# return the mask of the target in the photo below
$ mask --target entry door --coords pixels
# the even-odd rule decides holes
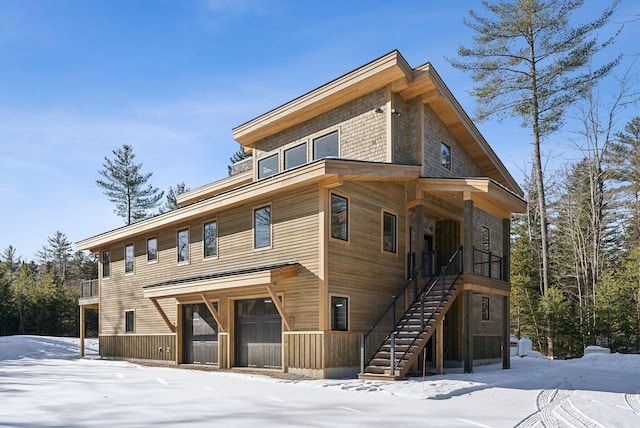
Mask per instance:
[[[282,331],[281,318],[271,298],[261,298],[259,299],[240,300],[235,302],[235,366],[266,368],[281,368]]]
[[[205,304],[193,304],[183,305],[183,362],[195,364],[218,364],[218,333],[217,324],[215,320]],[[215,302],[214,306],[217,310],[217,305]]]

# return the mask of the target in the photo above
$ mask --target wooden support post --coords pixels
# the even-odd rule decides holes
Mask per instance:
[[[464,370],[465,373],[473,373],[473,325],[472,321],[473,313],[473,291],[469,290],[464,290],[463,295],[463,309],[464,313],[463,318],[463,348]]]
[[[474,212],[473,200],[467,198],[466,192],[465,191],[464,210],[464,226],[463,249],[463,268],[464,273],[473,273],[474,269],[473,262],[473,238],[474,226],[473,222]]]
[[[173,325],[164,311],[158,302],[156,298],[150,298],[156,309],[160,314],[162,318],[172,333],[176,333],[176,329],[175,325]]]
[[[507,282],[510,282],[510,219],[503,219],[502,235],[503,253],[502,279]]]
[[[503,359],[503,369],[510,369],[510,355],[511,351],[510,346],[510,300],[509,296],[503,296],[502,301],[502,315],[503,319],[502,321],[502,325]]]
[[[226,331],[224,324],[218,312],[213,305],[209,299],[202,293],[200,293],[200,296],[204,302],[211,314],[214,318],[219,327],[219,331]]]
[[[85,308],[84,306],[80,306],[80,357],[84,357],[85,355]]]
[[[444,349],[444,317],[437,323],[436,330],[436,374],[443,374]]]
[[[265,285],[273,302],[281,317],[287,331],[292,331],[292,325],[291,321],[282,304],[280,300],[269,285]]]

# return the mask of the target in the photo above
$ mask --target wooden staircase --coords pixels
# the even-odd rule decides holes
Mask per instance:
[[[434,278],[408,309],[397,324],[394,330],[387,336],[365,368],[363,373],[358,374],[359,379],[376,380],[398,380],[403,378],[418,359],[423,349],[433,334],[436,326],[443,318],[456,298],[459,291],[457,285],[458,276],[448,277],[445,281],[444,297],[440,277]],[[391,367],[392,354],[395,363],[393,373]],[[424,311],[422,306],[424,300]]]

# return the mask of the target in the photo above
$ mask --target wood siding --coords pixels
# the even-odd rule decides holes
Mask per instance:
[[[175,361],[176,343],[176,335],[172,334],[164,335],[99,335],[99,343],[100,355],[103,357],[152,360]]]

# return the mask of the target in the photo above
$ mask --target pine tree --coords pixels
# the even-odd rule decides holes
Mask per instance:
[[[103,165],[104,169],[97,171],[106,181],[96,180],[97,185],[102,188],[104,193],[116,206],[115,213],[124,218],[127,225],[149,217],[149,211],[157,207],[164,194],[150,184],[145,185],[153,173],[142,174],[140,171],[143,165],[134,163],[135,156],[130,145],[124,144],[121,148],[112,151],[114,158],[110,159],[105,156]]]
[[[73,252],[72,249],[72,245],[65,234],[57,230],[53,236],[47,238],[47,243],[37,254],[40,263],[45,265],[50,264],[54,267],[54,271],[61,284],[65,282],[67,278]]]
[[[499,117],[511,116],[520,118],[523,127],[531,128],[534,148],[533,162],[538,214],[540,219],[541,257],[541,277],[545,296],[551,286],[549,248],[549,223],[540,144],[550,135],[562,128],[564,113],[569,105],[577,99],[585,88],[591,87],[614,68],[620,58],[609,62],[596,70],[588,69],[589,63],[594,54],[612,42],[598,43],[595,33],[607,23],[618,4],[617,0],[594,21],[575,27],[570,26],[571,15],[582,7],[584,0],[516,0],[511,2],[499,1],[494,4],[484,1],[483,5],[491,17],[483,16],[474,11],[470,11],[470,19],[463,22],[475,32],[472,47],[459,47],[458,54],[463,60],[448,59],[454,67],[470,73],[477,84],[472,92],[478,104],[477,113],[478,119],[482,120],[495,115]],[[553,354],[553,341],[549,335],[548,340],[549,352]]]
[[[163,213],[168,212],[176,209],[181,207],[180,206],[177,201],[177,196],[190,190],[190,188],[186,187],[185,183],[181,182],[176,185],[175,188],[171,185],[166,195],[166,200],[164,205],[160,207],[159,213]]]

